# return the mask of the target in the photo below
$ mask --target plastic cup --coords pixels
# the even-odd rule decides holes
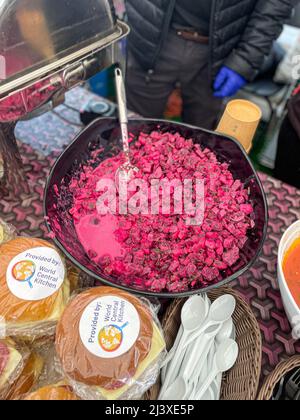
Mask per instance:
[[[262,112],[260,108],[252,102],[244,100],[234,100],[229,102],[222,117],[217,130],[220,133],[233,137],[241,143],[247,153],[250,153],[253,140],[262,116]]]

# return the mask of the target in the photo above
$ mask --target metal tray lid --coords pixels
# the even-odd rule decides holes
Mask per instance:
[[[25,84],[43,77],[56,71],[66,65],[90,54],[114,42],[122,36],[122,29],[116,19],[112,0],[0,0],[0,97],[21,87]]]

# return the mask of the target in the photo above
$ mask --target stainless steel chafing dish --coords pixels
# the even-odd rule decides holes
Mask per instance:
[[[55,104],[60,101],[66,91],[83,82],[105,68],[118,61],[116,43],[128,34],[129,28],[125,23],[117,21],[112,0],[0,0],[0,121],[15,121],[22,118],[35,111],[51,100]]]
[[[12,188],[16,196],[28,190],[14,133],[15,125],[18,120],[30,118],[49,110],[64,101],[64,93],[93,76],[105,68],[121,61],[119,41],[128,35],[129,27],[124,23],[117,20],[112,0],[0,0],[0,196]]]

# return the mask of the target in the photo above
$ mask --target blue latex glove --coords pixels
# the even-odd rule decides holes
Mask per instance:
[[[215,91],[214,96],[220,98],[230,97],[235,95],[240,89],[244,87],[247,83],[246,79],[231,69],[225,66],[223,66],[217,76],[214,85],[214,89]]]

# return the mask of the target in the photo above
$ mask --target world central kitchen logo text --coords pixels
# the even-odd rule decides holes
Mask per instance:
[[[40,285],[52,289],[56,289],[58,281],[56,267],[58,266],[59,262],[52,258],[45,258],[28,253],[23,260],[19,261],[13,266],[12,271],[12,275],[15,281],[21,284],[27,283],[31,290],[34,288],[34,284]],[[52,264],[55,268],[48,268],[46,264]],[[41,263],[35,263],[32,259],[35,259],[40,262]],[[45,261],[45,265],[40,264]]]
[[[106,305],[105,312],[104,322],[110,323],[102,328],[98,334],[97,333],[100,314],[102,307],[101,303],[97,303],[94,311],[94,315],[91,326],[91,334],[89,340],[89,344],[94,344],[97,338],[99,346],[105,351],[108,352],[113,352],[119,349],[122,344],[124,336],[123,330],[130,324],[128,322],[124,323],[124,318],[125,302],[122,300],[120,304],[117,300],[111,304]],[[116,324],[123,324],[121,327]]]

